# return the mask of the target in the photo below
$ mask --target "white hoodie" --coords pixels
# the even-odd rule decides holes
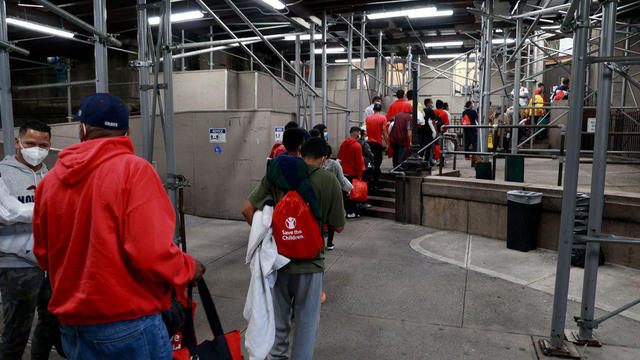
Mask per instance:
[[[0,268],[14,268],[37,267],[37,262],[32,251],[33,245],[32,220],[35,190],[38,183],[48,171],[47,167],[43,164],[40,170],[34,172],[31,168],[17,161],[14,155],[8,155],[0,163]]]

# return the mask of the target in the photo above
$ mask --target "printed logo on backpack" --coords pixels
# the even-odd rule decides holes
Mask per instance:
[[[297,191],[289,191],[276,205],[272,218],[273,235],[278,249],[278,253],[292,259],[311,259],[315,258],[320,250],[324,245],[324,243],[318,222],[314,217],[310,208],[302,198]]]

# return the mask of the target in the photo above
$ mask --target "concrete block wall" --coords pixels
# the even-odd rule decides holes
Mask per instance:
[[[431,177],[426,177],[422,184],[422,225],[447,230],[459,231],[507,241],[507,207],[506,192],[512,190],[538,191],[543,193],[542,211],[540,224],[538,228],[538,247],[557,250],[562,198],[562,188],[555,186],[544,186],[533,184],[516,184],[483,180]],[[607,191],[604,211],[603,232],[621,236],[637,236],[640,232],[640,194]],[[631,245],[611,244],[603,244],[602,248],[609,262],[636,268],[640,268],[640,249]],[[578,190],[588,192],[588,188]]]

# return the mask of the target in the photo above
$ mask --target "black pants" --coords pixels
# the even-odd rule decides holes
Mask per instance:
[[[349,195],[345,192],[343,192],[342,191],[345,210],[347,214],[357,213],[358,208],[357,210],[356,202],[352,200],[349,199]],[[353,183],[353,179],[356,177],[345,175],[346,178],[352,183]]]
[[[406,159],[407,149],[407,147],[396,143],[391,143],[394,152],[393,157],[393,166],[396,167]]]
[[[376,142],[368,142],[372,152],[374,154],[373,171],[373,176],[372,182],[373,188],[379,188],[379,180],[381,173],[381,164],[383,160],[383,146]]]

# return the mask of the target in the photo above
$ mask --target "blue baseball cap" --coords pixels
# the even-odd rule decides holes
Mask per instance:
[[[129,128],[129,115],[127,107],[123,100],[116,96],[106,93],[96,93],[84,97],[77,113],[73,115],[74,118],[88,125],[108,129],[121,130],[125,130]]]

